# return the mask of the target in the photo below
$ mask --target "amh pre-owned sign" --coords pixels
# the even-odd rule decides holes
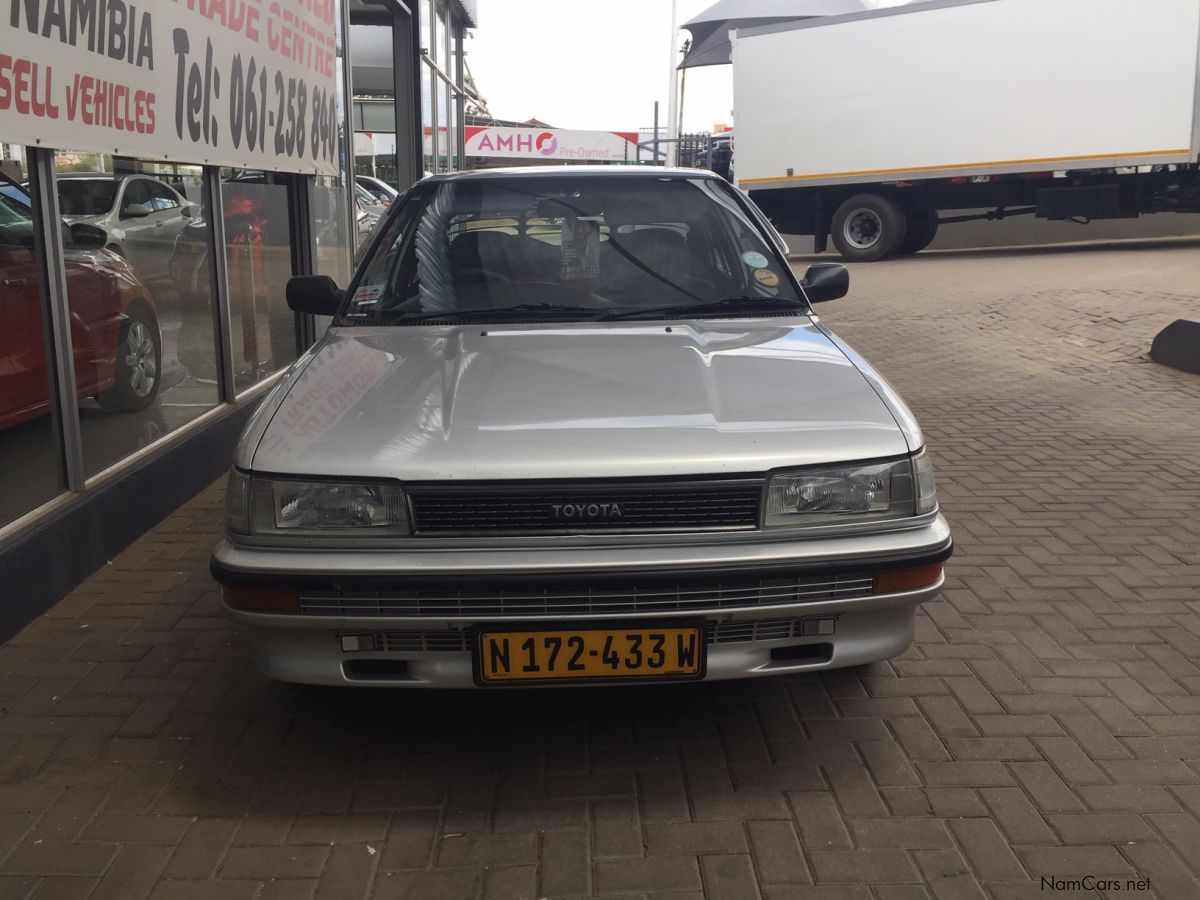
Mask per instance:
[[[0,0],[0,59],[0,141],[187,162],[327,174],[338,173],[335,14],[334,0],[42,0]]]
[[[633,161],[637,159],[638,133],[545,128],[502,126],[466,126],[465,156],[477,156],[556,160]]]

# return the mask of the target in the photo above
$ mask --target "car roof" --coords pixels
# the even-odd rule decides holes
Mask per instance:
[[[557,178],[581,176],[596,177],[691,178],[724,181],[719,175],[707,170],[674,167],[670,168],[647,165],[589,165],[571,166],[560,165],[556,166],[503,167],[435,174],[421,180],[427,182],[444,182],[485,180],[501,178]]]

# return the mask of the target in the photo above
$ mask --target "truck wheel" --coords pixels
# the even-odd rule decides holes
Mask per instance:
[[[937,235],[939,226],[939,213],[935,210],[911,210],[906,213],[907,223],[907,231],[904,239],[895,251],[897,255],[908,255],[917,253],[929,246]]]
[[[161,366],[161,343],[157,319],[148,308],[140,305],[133,305],[126,312],[126,320],[121,329],[116,349],[115,383],[110,389],[97,395],[96,399],[104,410],[126,412],[143,409],[151,404],[158,392]]]
[[[894,253],[906,236],[907,222],[904,212],[897,203],[889,198],[872,194],[863,194],[852,197],[841,204],[833,218],[831,235],[835,246],[844,259],[854,262],[868,262],[880,260]]]

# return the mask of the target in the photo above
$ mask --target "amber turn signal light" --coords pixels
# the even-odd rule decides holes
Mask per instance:
[[[943,567],[940,563],[911,568],[896,569],[877,572],[874,577],[873,593],[897,593],[929,587],[937,583],[942,573]]]
[[[226,585],[223,589],[225,600],[231,608],[250,612],[284,614],[299,614],[299,595],[297,591],[240,587]]]

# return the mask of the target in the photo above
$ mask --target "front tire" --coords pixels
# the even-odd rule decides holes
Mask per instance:
[[[115,383],[112,388],[97,395],[97,401],[106,411],[129,412],[144,409],[152,403],[159,389],[162,360],[161,341],[157,319],[147,307],[135,305],[126,310],[126,320],[121,329],[116,348]]]
[[[894,253],[906,237],[908,225],[904,211],[893,199],[876,194],[860,194],[847,199],[834,214],[832,225],[832,238],[835,246],[844,259],[851,262],[871,262],[880,260]]]
[[[895,252],[898,255],[909,255],[918,253],[928,247],[933,241],[937,235],[939,227],[939,213],[935,210],[909,210],[907,214],[907,233]]]

